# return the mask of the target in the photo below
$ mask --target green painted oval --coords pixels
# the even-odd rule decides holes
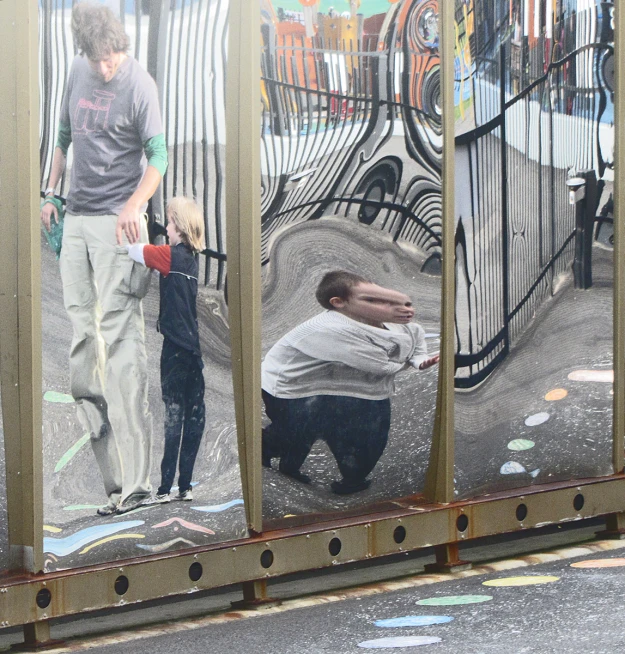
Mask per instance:
[[[528,450],[535,446],[535,442],[527,439],[514,439],[508,443],[508,449],[515,451],[519,451]]]
[[[489,601],[493,599],[493,597],[489,595],[457,595],[455,596],[448,596],[427,598],[427,599],[417,601],[417,605],[435,606],[458,605],[479,603]]]
[[[70,395],[53,391],[46,391],[43,397],[44,400],[49,402],[56,403],[74,403],[74,398]]]
[[[85,434],[65,452],[56,465],[54,471],[56,473],[63,469],[80,450],[90,439],[89,433]]]

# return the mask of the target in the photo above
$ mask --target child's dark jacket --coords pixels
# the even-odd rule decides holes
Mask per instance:
[[[158,328],[165,338],[178,346],[201,356],[196,305],[199,269],[197,258],[186,245],[180,243],[175,246],[160,246],[146,245],[143,252],[146,266],[156,269],[161,273],[160,282],[160,308]]]

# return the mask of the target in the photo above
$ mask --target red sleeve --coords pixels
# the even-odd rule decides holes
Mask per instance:
[[[171,247],[167,245],[154,246],[156,245],[146,245],[143,249],[144,260],[147,267],[158,270],[163,276],[167,276],[169,274],[171,267]]]

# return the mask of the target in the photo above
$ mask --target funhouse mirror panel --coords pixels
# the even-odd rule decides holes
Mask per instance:
[[[7,508],[7,503],[5,500],[0,507],[0,574],[3,569],[8,569],[9,565],[9,552],[8,531]],[[3,423],[2,410],[0,410],[0,492],[2,497],[6,498],[6,473],[5,460],[4,437],[4,428]],[[2,406],[1,401],[1,393],[0,396],[0,407]]]
[[[567,479],[606,475],[612,473],[613,185],[614,104],[613,4],[591,0],[457,0],[456,101],[456,377],[455,381],[456,489],[458,497]]]
[[[223,186],[225,129],[224,95],[228,0],[176,0],[170,3],[109,0],[98,5],[108,7],[131,41],[126,58],[101,61],[96,48],[91,66],[83,56],[74,60],[77,44],[71,34],[72,0],[40,0],[41,122],[41,183],[44,190],[52,174],[60,121],[69,120],[71,140],[65,170],[56,187],[57,196],[67,200],[60,262],[42,231],[44,519],[44,550],[46,571],[191,547],[247,535],[240,476],[232,389],[226,282],[225,221]],[[166,154],[170,165],[141,226],[141,242],[157,247],[127,249],[128,233],[122,230],[120,246],[115,231],[129,194],[142,183],[138,159],[132,160],[137,147],[144,149],[150,166],[158,171]],[[156,87],[145,73],[146,69],[157,81]],[[66,91],[67,109],[61,104]]]
[[[262,86],[263,114],[261,152],[262,191],[263,477],[263,517],[269,519],[353,509],[421,492],[428,463],[436,401],[440,320],[441,204],[440,188],[441,140],[437,4],[429,0],[390,3],[385,0],[346,3],[342,11],[324,0],[316,3],[277,0],[262,0]]]

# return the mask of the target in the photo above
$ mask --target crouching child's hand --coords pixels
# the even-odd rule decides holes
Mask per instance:
[[[435,365],[439,362],[439,358],[440,358],[439,354],[437,354],[432,357],[422,362],[419,366],[419,370],[425,370]]]

